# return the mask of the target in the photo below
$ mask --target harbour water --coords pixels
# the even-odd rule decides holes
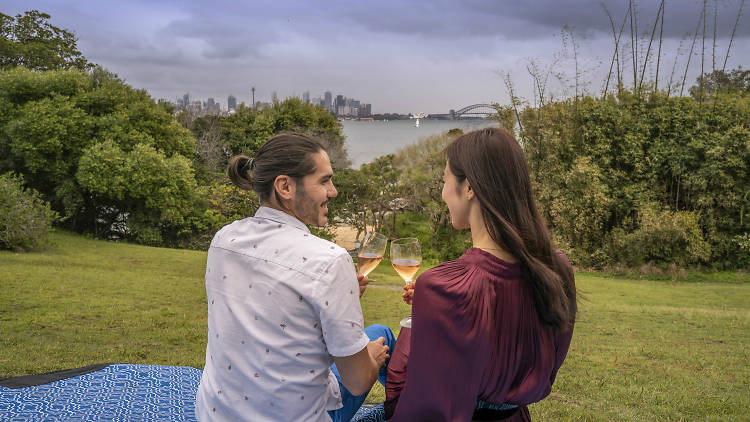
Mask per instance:
[[[486,120],[420,120],[420,126],[415,128],[415,120],[367,121],[347,120],[342,122],[346,145],[353,168],[358,168],[363,164],[369,162],[378,157],[392,153],[396,153],[399,149],[415,143],[422,138],[442,133],[454,128],[458,128],[466,132],[490,126],[498,126],[497,122]]]

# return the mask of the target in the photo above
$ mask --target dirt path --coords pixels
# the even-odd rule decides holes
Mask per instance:
[[[354,243],[356,239],[357,230],[350,226],[338,226],[334,228],[335,243],[344,248],[348,250],[354,249]]]

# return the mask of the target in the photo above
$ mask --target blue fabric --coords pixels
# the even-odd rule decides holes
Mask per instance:
[[[147,365],[113,364],[99,371],[46,384],[18,389],[0,388],[0,421],[142,421],[195,421],[194,409],[195,395],[200,381],[201,370],[190,367]]]
[[[148,365],[112,364],[102,370],[41,385],[15,389],[0,387],[0,422],[71,421],[195,421],[195,395],[199,385],[202,371],[191,367]],[[382,405],[371,408],[360,408],[367,395],[353,396],[340,382],[340,376],[334,364],[332,369],[339,380],[344,407],[330,413],[334,421],[378,422],[386,420]],[[389,328],[381,325],[373,325],[364,330],[371,340],[381,337],[386,338],[386,343],[392,351],[395,344],[395,337]],[[379,381],[385,386],[385,368],[379,373]]]
[[[360,408],[351,420],[351,422],[384,422],[386,421],[384,405],[381,403],[371,408],[363,407]]]
[[[359,396],[352,395],[341,382],[341,378],[338,370],[334,364],[330,368],[338,380],[342,398],[343,408],[328,412],[334,422],[349,422],[360,409],[369,392]],[[390,328],[383,325],[375,324],[365,328],[365,333],[371,340],[375,340],[380,337],[385,337],[385,343],[389,348],[389,355],[394,348],[396,340],[394,335]],[[386,360],[386,366],[379,371],[378,381],[385,387],[386,377],[386,369],[388,362]]]

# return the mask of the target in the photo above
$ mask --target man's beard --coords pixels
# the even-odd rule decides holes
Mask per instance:
[[[310,197],[305,189],[298,183],[294,205],[294,211],[298,219],[299,219],[305,223],[317,226],[323,226],[327,221],[327,219],[321,223],[320,218],[320,207],[322,204],[317,203]]]

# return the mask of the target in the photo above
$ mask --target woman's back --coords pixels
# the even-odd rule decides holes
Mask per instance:
[[[557,334],[540,321],[529,281],[524,276],[521,263],[506,262],[480,249],[471,248],[459,259],[447,262],[422,274],[417,282],[413,305],[412,331],[405,330],[398,342],[389,366],[386,406],[395,421],[436,420],[471,420],[478,399],[495,404],[507,403],[522,406],[516,414],[521,420],[529,418],[524,405],[540,400],[549,394],[552,383],[569,347],[573,327]]]

